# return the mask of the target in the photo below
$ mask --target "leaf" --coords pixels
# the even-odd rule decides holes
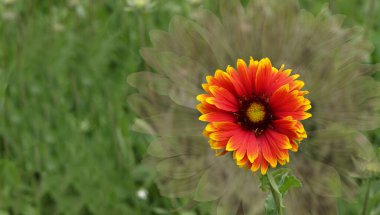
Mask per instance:
[[[264,176],[260,177],[260,182],[259,186],[263,192],[267,192],[270,191],[270,186],[268,178]]]
[[[296,188],[301,187],[301,182],[295,176],[291,175],[286,175],[283,184],[280,186],[279,191],[283,194],[285,194],[288,190],[292,188]]]
[[[290,174],[290,169],[282,168],[278,168],[280,169],[273,170],[271,174],[275,180],[276,183],[281,194],[286,194],[287,191],[292,188],[297,188],[301,186],[302,185],[300,181],[295,176]],[[265,192],[270,191],[270,183],[267,177],[261,177],[260,180],[260,188]]]

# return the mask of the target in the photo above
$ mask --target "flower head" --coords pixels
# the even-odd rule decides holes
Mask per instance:
[[[239,166],[246,166],[255,172],[261,167],[261,173],[265,174],[269,166],[276,167],[278,162],[282,165],[290,161],[288,150],[297,151],[299,142],[307,137],[305,130],[300,121],[312,116],[305,111],[311,109],[310,101],[303,96],[309,92],[301,90],[304,85],[303,81],[297,80],[300,75],[290,75],[291,69],[284,70],[284,65],[278,70],[274,68],[267,57],[257,62],[251,58],[248,66],[241,58],[237,61],[237,70],[230,66],[225,71],[217,70],[214,76],[207,76],[207,83],[202,85],[207,93],[196,96],[200,103],[197,107],[202,114],[199,119],[203,121],[209,122],[203,133],[208,137],[211,148],[216,150],[217,155],[225,154],[228,150],[233,152],[233,156]]]

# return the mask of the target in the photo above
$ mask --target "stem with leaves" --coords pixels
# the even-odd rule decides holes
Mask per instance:
[[[284,168],[277,168],[279,169],[269,170],[266,175],[263,175],[260,179],[261,185],[260,183],[260,188],[265,192],[271,192],[266,199],[265,204],[266,215],[283,215],[285,208],[283,201],[285,195],[290,189],[295,188],[301,187],[301,182],[295,177],[297,176],[292,175],[290,169]]]
[[[269,182],[271,193],[273,197],[274,202],[276,206],[277,214],[279,215],[283,215],[283,213],[284,209],[282,196],[277,185],[275,180],[272,175],[271,171],[268,171],[267,173],[267,177]]]

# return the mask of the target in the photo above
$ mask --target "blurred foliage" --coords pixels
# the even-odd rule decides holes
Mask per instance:
[[[208,214],[210,209],[208,204],[202,204],[194,209],[186,209],[193,204],[184,200],[167,199],[160,196],[154,184],[154,172],[141,162],[147,148],[149,138],[128,130],[134,116],[126,104],[126,96],[134,91],[126,85],[126,76],[131,73],[147,69],[138,53],[140,46],[149,45],[148,32],[152,29],[167,29],[170,19],[175,15],[192,16],[192,9],[202,5],[212,10],[217,11],[216,0],[116,0],[112,1],[100,0],[95,1],[85,0],[0,0],[0,107],[1,113],[0,128],[0,214],[79,214],[83,215],[100,214],[166,214],[170,213],[183,215]],[[347,0],[329,0],[332,12],[346,15],[346,25],[362,25],[376,48],[372,56],[372,63],[380,62],[380,5],[377,1]],[[343,214],[359,214],[367,186],[363,180],[363,188],[356,203],[338,202]],[[380,184],[377,180],[372,186],[370,192],[370,208],[375,214],[380,213]],[[328,0],[301,0],[301,6],[316,14]],[[370,135],[376,147],[380,146],[379,130]],[[184,209],[173,211],[177,206]]]

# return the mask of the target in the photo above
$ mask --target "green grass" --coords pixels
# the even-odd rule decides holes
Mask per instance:
[[[189,16],[193,7],[188,1],[160,1],[150,13],[143,13],[136,11],[125,12],[126,1],[108,1],[104,0],[92,1],[37,0],[29,1],[16,0],[12,4],[0,3],[0,30],[1,34],[0,47],[0,107],[1,113],[0,128],[0,214],[84,214],[167,214],[173,207],[186,205],[186,200],[167,199],[160,196],[154,184],[154,172],[148,167],[141,163],[148,145],[148,137],[133,132],[129,129],[134,116],[126,104],[126,97],[136,90],[127,85],[126,78],[129,74],[145,69],[144,63],[138,53],[140,46],[149,45],[147,32],[152,29],[166,29],[172,16],[177,15]],[[358,1],[335,0],[333,11],[348,15],[347,24],[369,25],[369,38],[380,48],[380,30],[377,23],[368,24],[367,13],[368,4]],[[319,10],[324,1],[302,0],[302,6],[314,12]],[[194,210],[177,212],[172,214],[209,214],[209,204],[203,204]],[[149,193],[147,200],[137,198],[136,194],[139,189],[146,189]],[[379,48],[373,54],[373,62],[380,62]],[[204,2],[205,7],[215,9],[214,0]],[[380,190],[378,182],[374,187],[373,193]],[[361,205],[351,206],[357,211],[361,209]],[[378,12],[373,19],[379,19]],[[360,195],[359,202],[364,198]]]

